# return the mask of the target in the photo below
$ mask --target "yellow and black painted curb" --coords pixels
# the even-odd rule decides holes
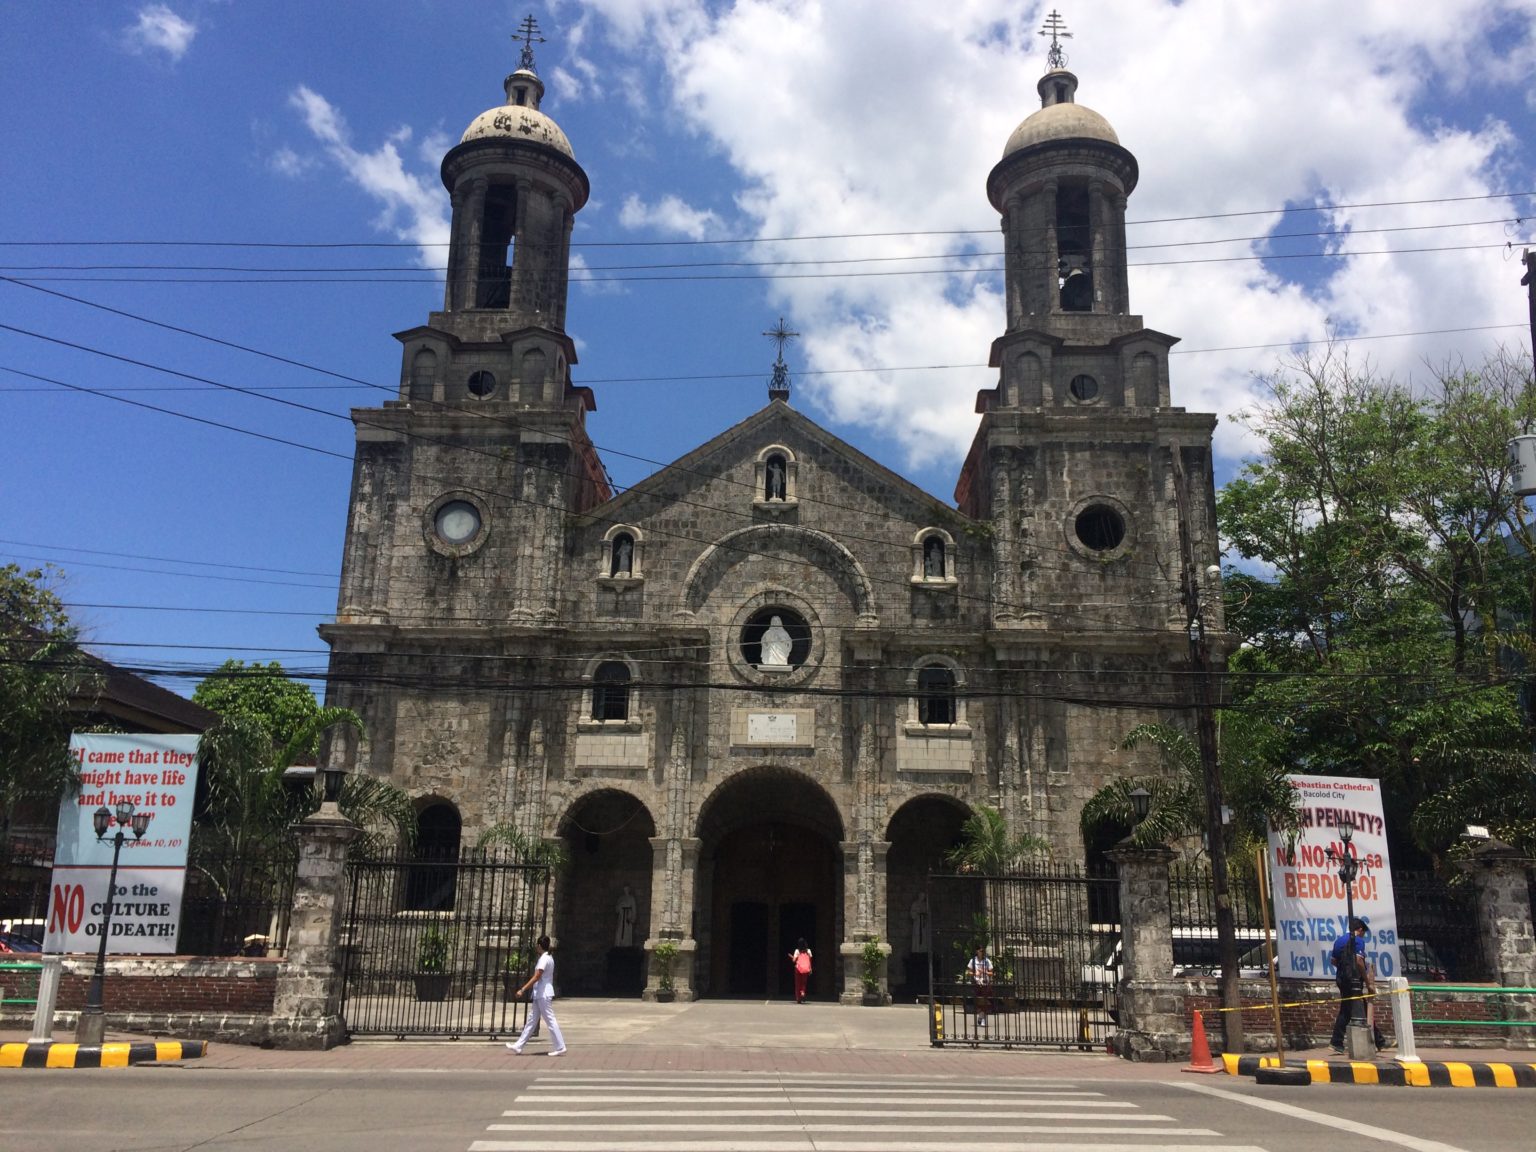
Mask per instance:
[[[1286,1061],[1287,1068],[1306,1068],[1313,1083],[1376,1084],[1422,1087],[1467,1087],[1536,1088],[1536,1063],[1469,1061],[1368,1062],[1364,1061],[1310,1059],[1303,1061]],[[1228,1074],[1254,1076],[1260,1068],[1279,1068],[1280,1062],[1273,1056],[1223,1054],[1221,1058]]]
[[[121,1042],[87,1045],[48,1042],[0,1044],[0,1069],[13,1068],[113,1068],[159,1061],[178,1061],[206,1056],[208,1041],[173,1041]]]

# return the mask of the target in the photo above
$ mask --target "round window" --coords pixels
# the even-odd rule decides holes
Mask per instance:
[[[1080,374],[1073,377],[1069,384],[1069,394],[1076,403],[1087,403],[1096,399],[1099,394],[1099,386],[1095,378],[1086,374]]]
[[[474,505],[462,500],[454,500],[446,503],[437,511],[434,522],[434,530],[439,539],[450,546],[462,546],[473,540],[480,530],[482,522],[479,512]]]
[[[760,671],[792,671],[805,663],[811,652],[811,628],[798,612],[778,606],[769,606],[754,612],[743,626],[740,639],[742,657],[746,663]]]
[[[488,396],[495,390],[497,382],[493,374],[487,371],[476,371],[468,377],[467,386],[468,390],[474,397],[483,398]]]
[[[1078,540],[1089,549],[1098,552],[1105,552],[1117,548],[1125,538],[1125,521],[1117,510],[1106,504],[1093,504],[1081,511],[1076,518],[1074,528]]]

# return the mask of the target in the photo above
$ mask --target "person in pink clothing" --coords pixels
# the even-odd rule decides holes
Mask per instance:
[[[797,1003],[804,1004],[808,979],[812,969],[812,954],[803,937],[798,940],[796,949],[789,956],[793,967],[795,982],[795,998]]]
[[[506,1048],[515,1054],[521,1055],[525,1044],[541,1021],[547,1026],[553,1047],[547,1055],[553,1057],[565,1055],[566,1047],[562,1033],[552,1010],[554,961],[549,937],[545,935],[539,938],[538,943],[541,953],[531,977],[515,994],[519,997],[529,993],[531,1002],[529,1017],[517,1041],[507,1043]]]

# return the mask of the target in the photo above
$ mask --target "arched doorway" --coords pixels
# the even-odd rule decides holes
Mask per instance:
[[[407,874],[406,891],[406,908],[414,910],[441,911],[453,910],[455,904],[462,823],[457,807],[448,802],[434,797],[418,802],[417,833],[411,852],[411,866]]]
[[[960,840],[962,826],[971,813],[968,806],[953,797],[935,794],[910,799],[893,816],[887,828],[887,932],[892,948],[888,975],[893,995],[919,997],[927,995],[931,917],[925,906],[927,877],[930,873],[950,871],[944,857]]]
[[[842,820],[830,796],[807,777],[787,769],[759,768],[743,771],[721,785],[702,807],[699,823],[700,847],[697,884],[699,958],[697,973],[701,992],[707,995],[788,999],[794,992],[788,956],[803,937],[817,959],[807,994],[814,999],[835,999],[840,989],[838,947],[842,938]]]
[[[602,789],[579,798],[562,817],[558,831],[570,863],[557,878],[553,929],[559,951],[557,974],[560,994],[639,996],[644,986],[643,944],[649,933],[652,860],[651,838],[655,836],[654,820],[643,801],[618,789]]]

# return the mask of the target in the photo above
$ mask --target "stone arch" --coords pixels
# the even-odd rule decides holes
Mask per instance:
[[[649,930],[652,889],[652,839],[656,833],[655,821],[645,801],[625,789],[602,784],[572,798],[557,821],[557,834],[570,862],[557,878],[553,922],[559,949],[558,981],[562,994],[639,996],[644,986],[643,943]],[[633,901],[633,923],[624,944],[616,930],[619,904],[626,885]]]
[[[699,845],[695,883],[698,945],[696,985],[706,996],[790,997],[794,980],[786,958],[798,939],[804,936],[816,958],[809,994],[814,999],[835,999],[840,989],[838,947],[844,935],[842,846],[846,824],[836,802],[823,786],[801,771],[777,766],[759,766],[738,771],[720,782],[700,806],[696,829]]]
[[[918,938],[916,921],[926,894],[926,879],[930,872],[949,871],[944,855],[959,841],[961,827],[973,810],[959,797],[938,793],[925,793],[909,798],[892,815],[884,831],[887,843],[886,937],[893,946],[888,968],[891,987],[902,995],[926,995],[930,952],[919,945],[928,943],[928,938]],[[925,927],[931,929],[931,918]]]
[[[862,627],[879,626],[872,583],[861,564],[845,546],[826,533],[792,524],[771,523],[750,526],[730,532],[703,550],[691,566],[683,584],[675,613],[678,618],[692,619],[707,597],[710,588],[730,566],[746,555],[777,543],[793,543],[829,561],[829,570],[850,596]]]
[[[456,805],[440,796],[428,795],[416,799],[417,834],[411,849],[411,863],[407,873],[405,907],[411,910],[444,911],[453,910],[456,897],[457,868],[462,840],[462,818]]]
[[[408,399],[413,402],[433,401],[438,360],[436,352],[429,348],[421,348],[412,356],[409,380]]]

